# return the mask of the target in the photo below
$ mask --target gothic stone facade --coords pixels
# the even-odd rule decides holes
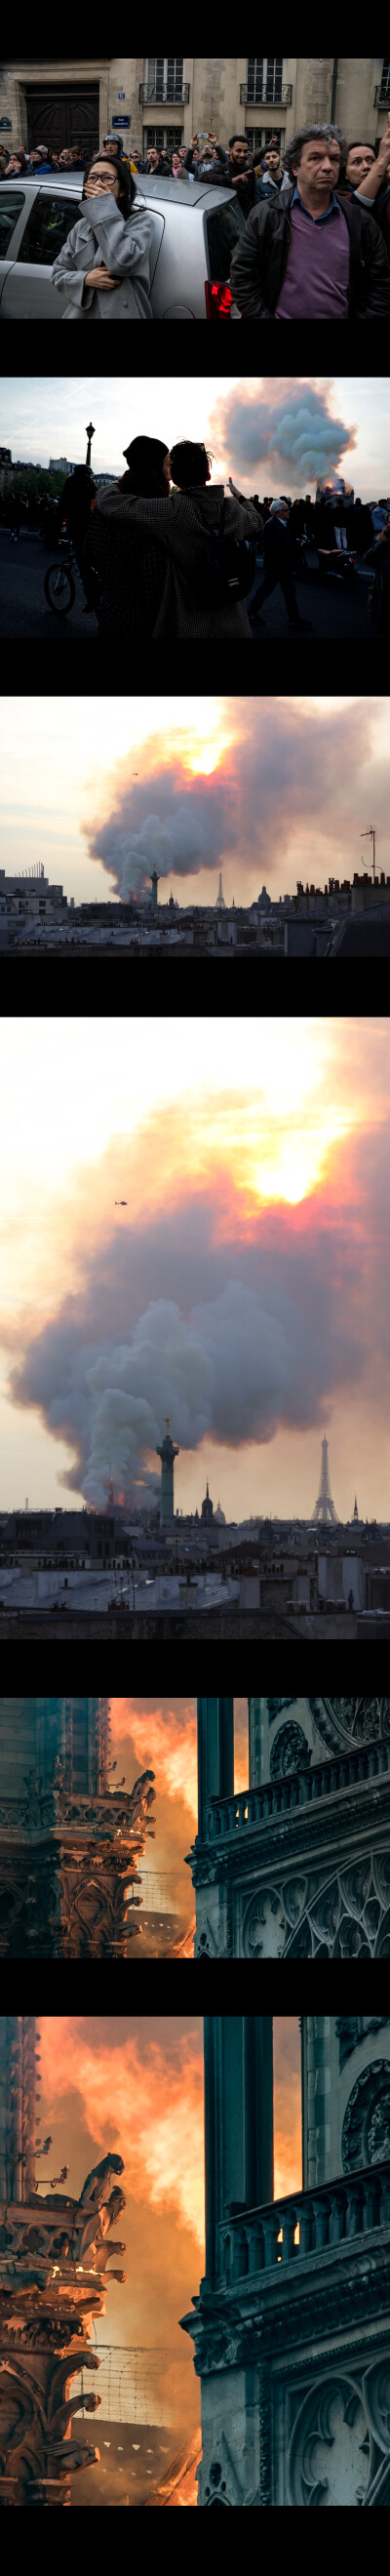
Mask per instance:
[[[0,1703],[0,1957],[127,1957],[127,1943],[139,1930],[139,1863],[145,1848],[145,1835],[151,1833],[150,1808],[154,1801],[153,1774],[145,1773],[135,1783],[132,1793],[110,1788],[108,1768],[109,1734],[108,1701],[97,1699],[1,1699]]]
[[[218,2202],[218,2171],[209,2184],[208,2261],[198,2300],[182,2324],[195,2342],[195,2370],[201,2381],[203,2453],[199,2477],[200,2506],[386,2505],[390,2498],[390,2020],[304,2019],[302,2023],[304,2172],[310,2157],[321,2177],[325,2160],[328,2178],[282,2202],[251,2209],[241,2173],[241,2205]],[[206,2185],[208,2129],[217,2113],[223,2137],[232,2116],[232,2100],[220,2085],[218,2105],[211,2097],[206,2065]],[[252,2123],[262,2114],[253,2092]],[[330,2085],[334,2096],[334,2133],[330,2103]]]
[[[384,1699],[320,1699],[314,1696],[307,1699],[249,1699],[249,1792],[211,1798],[190,1858],[196,1897],[196,1956],[229,1958],[383,1956],[390,1952],[390,1702]]]

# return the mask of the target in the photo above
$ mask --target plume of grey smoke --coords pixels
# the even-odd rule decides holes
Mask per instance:
[[[297,487],[301,488],[304,481],[314,481],[338,466],[346,448],[355,444],[356,432],[339,419],[332,417],[327,410],[325,394],[305,386],[278,408],[277,395],[274,402],[248,401],[247,390],[233,393],[218,407],[219,427],[225,447],[233,459],[233,466],[255,469],[267,461],[270,469],[289,468]]]
[[[222,810],[210,800],[208,805],[188,796],[188,800],[180,799],[164,818],[154,813],[148,813],[137,827],[126,826],[123,807],[110,823],[97,829],[92,844],[93,852],[116,877],[117,889],[123,900],[133,893],[137,896],[148,886],[153,868],[164,879],[172,871],[181,876],[197,873],[202,867],[216,868],[223,840]]]
[[[303,1397],[305,1368],[304,1351],[305,1336],[293,1301],[283,1324],[266,1308],[260,1296],[233,1279],[215,1299],[195,1308],[185,1321],[176,1302],[167,1299],[151,1302],[136,1324],[131,1343],[99,1355],[86,1370],[86,1383],[89,1396],[89,1437],[82,1483],[87,1499],[103,1500],[109,1459],[114,1480],[155,1485],[156,1479],[145,1465],[145,1454],[156,1449],[165,1415],[171,1415],[173,1435],[180,1449],[196,1449],[207,1433],[236,1446],[250,1439],[270,1439],[292,1398],[299,1402],[298,1380]]]

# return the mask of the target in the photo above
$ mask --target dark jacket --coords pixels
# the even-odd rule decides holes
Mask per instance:
[[[229,156],[226,150],[217,144],[216,152],[210,166],[209,157],[206,153],[204,161],[201,156],[194,163],[193,152],[191,146],[187,151],[182,168],[192,171],[194,178],[206,183],[230,186],[230,175],[227,167]]]
[[[387,216],[387,209],[390,198],[390,181],[387,174],[385,173],[375,199],[371,201],[367,199],[358,200],[377,223],[382,232],[388,257],[390,262],[390,227]],[[337,193],[344,203],[345,198],[352,198],[355,192],[351,182],[344,178],[338,185]]]
[[[294,180],[288,193],[255,205],[240,236],[233,254],[230,275],[231,292],[243,318],[274,319],[286,272],[292,236],[290,209],[295,185]],[[350,239],[349,292],[349,318],[357,321],[368,318],[390,318],[390,268],[383,240],[377,224],[356,198],[348,199],[344,197],[340,200]]]
[[[390,627],[390,535],[385,542],[375,543],[364,556],[365,563],[374,567],[374,583],[370,595],[370,621],[383,633],[388,635]]]
[[[281,520],[275,514],[264,524],[263,540],[264,574],[272,573],[283,579],[286,575],[290,575],[293,561],[293,550],[288,523]]]

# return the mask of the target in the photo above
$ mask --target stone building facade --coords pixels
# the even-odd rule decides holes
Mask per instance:
[[[195,2343],[195,2371],[201,2382],[202,2458],[198,2476],[200,2506],[382,2506],[390,2503],[390,2018],[302,2017],[302,2133],[304,2188],[278,2202],[273,2199],[272,2108],[272,2020],[205,2017],[206,2272],[191,2313],[180,2321]]]
[[[69,1699],[0,1699],[0,1957],[37,1957],[127,1956],[127,1941],[139,1928],[137,1916],[140,1859],[144,1855],[146,1833],[150,1831],[150,1807],[154,1800],[153,1773],[144,1773],[135,1784],[131,1794],[110,1786],[109,1761],[110,1737],[109,1701],[103,1698]]]
[[[195,1956],[266,1958],[390,1955],[390,1700],[379,1698],[322,1699],[314,1695],[309,1698],[249,1698],[248,1789],[234,1792],[233,1700],[198,1701],[198,1832],[189,1859],[196,1899]]]
[[[189,143],[194,132],[213,128],[224,147],[233,132],[247,133],[250,149],[263,145],[276,132],[282,150],[300,124],[331,118],[339,124],[349,141],[356,137],[373,142],[384,129],[390,92],[390,62],[382,58],[325,58],[100,58],[71,62],[35,60],[3,64],[0,73],[0,136],[14,148],[19,141],[33,148],[40,139],[58,149],[81,138],[93,149],[115,122],[128,145],[141,150],[153,142],[169,146]]]

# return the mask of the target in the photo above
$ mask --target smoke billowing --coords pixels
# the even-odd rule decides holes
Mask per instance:
[[[205,781],[200,794],[198,782],[192,777],[190,790],[185,777],[176,781],[164,773],[160,750],[158,791],[160,811],[144,811],[149,789],[138,789],[135,795],[130,778],[126,782],[109,822],[95,828],[90,846],[90,854],[101,861],[108,871],[114,873],[118,892],[123,900],[149,892],[152,870],[157,869],[158,877],[163,879],[173,874],[179,878],[197,875],[202,868],[216,869],[220,859],[222,837],[229,838],[228,801],[225,783],[221,782],[221,801],[205,792]],[[187,795],[179,791],[187,786]]]
[[[361,698],[339,710],[305,701],[267,698],[257,701],[226,702],[230,738],[215,749],[215,766],[209,775],[196,776],[190,764],[186,736],[171,743],[152,734],[144,757],[145,777],[133,778],[133,755],[119,764],[113,782],[107,785],[106,811],[85,826],[89,855],[113,874],[120,897],[146,891],[153,865],[164,880],[171,880],[182,901],[191,900],[182,883],[187,878],[198,903],[197,878],[202,871],[203,900],[212,903],[217,893],[219,868],[228,870],[224,887],[239,904],[257,894],[263,877],[287,888],[304,872],[299,862],[308,850],[306,873],[312,879],[319,868],[341,877],[360,864],[360,828],[365,796],[372,796],[373,701]],[[378,830],[388,825],[388,764],[375,760],[375,793]],[[291,853],[298,850],[298,867]],[[165,886],[159,898],[167,901]]]
[[[309,483],[339,467],[342,456],[356,444],[357,431],[338,417],[333,417],[328,407],[327,390],[298,384],[287,395],[287,387],[276,382],[264,401],[259,387],[251,394],[247,385],[217,399],[211,422],[211,433],[226,459],[226,471],[235,474],[242,470],[245,476],[265,468],[276,494],[280,471],[289,475],[292,489],[298,493]]]
[[[156,1450],[166,1413],[171,1415],[174,1437],[181,1453],[198,1451],[206,1436],[237,1450],[247,1442],[270,1442],[280,1424],[307,1426],[318,1422],[330,1387],[357,1383],[363,1354],[355,1287],[364,1270],[362,1244],[349,1244],[347,1213],[337,1221],[338,1254],[335,1266],[335,1228],[318,1201],[310,1239],[304,1202],[301,1239],[297,1219],[287,1232],[285,1214],[267,1216],[253,1199],[251,1219],[240,1240],[241,1199],[232,1182],[230,1208],[226,1204],[226,1183],[216,1164],[203,1193],[183,1176],[180,1206],[168,1221],[165,1208],[143,1225],[135,1213],[120,1243],[115,1235],[106,1253],[103,1294],[99,1240],[90,1255],[76,1301],[66,1298],[57,1316],[29,1342],[12,1373],[11,1387],[17,1401],[38,1404],[51,1431],[69,1439],[75,1462],[60,1479],[96,1505],[105,1504],[109,1461],[116,1489],[132,1491],[135,1501],[147,1503],[160,1488]],[[142,1250],[140,1278],[163,1281],[168,1272],[179,1293],[151,1295],[134,1315],[134,1285]],[[114,1322],[127,1312],[135,1318],[118,1340]],[[195,1271],[203,1272],[203,1294],[193,1301]],[[344,1283],[344,1310],[340,1312],[340,1260]],[[153,1144],[158,1164],[158,1135]]]

